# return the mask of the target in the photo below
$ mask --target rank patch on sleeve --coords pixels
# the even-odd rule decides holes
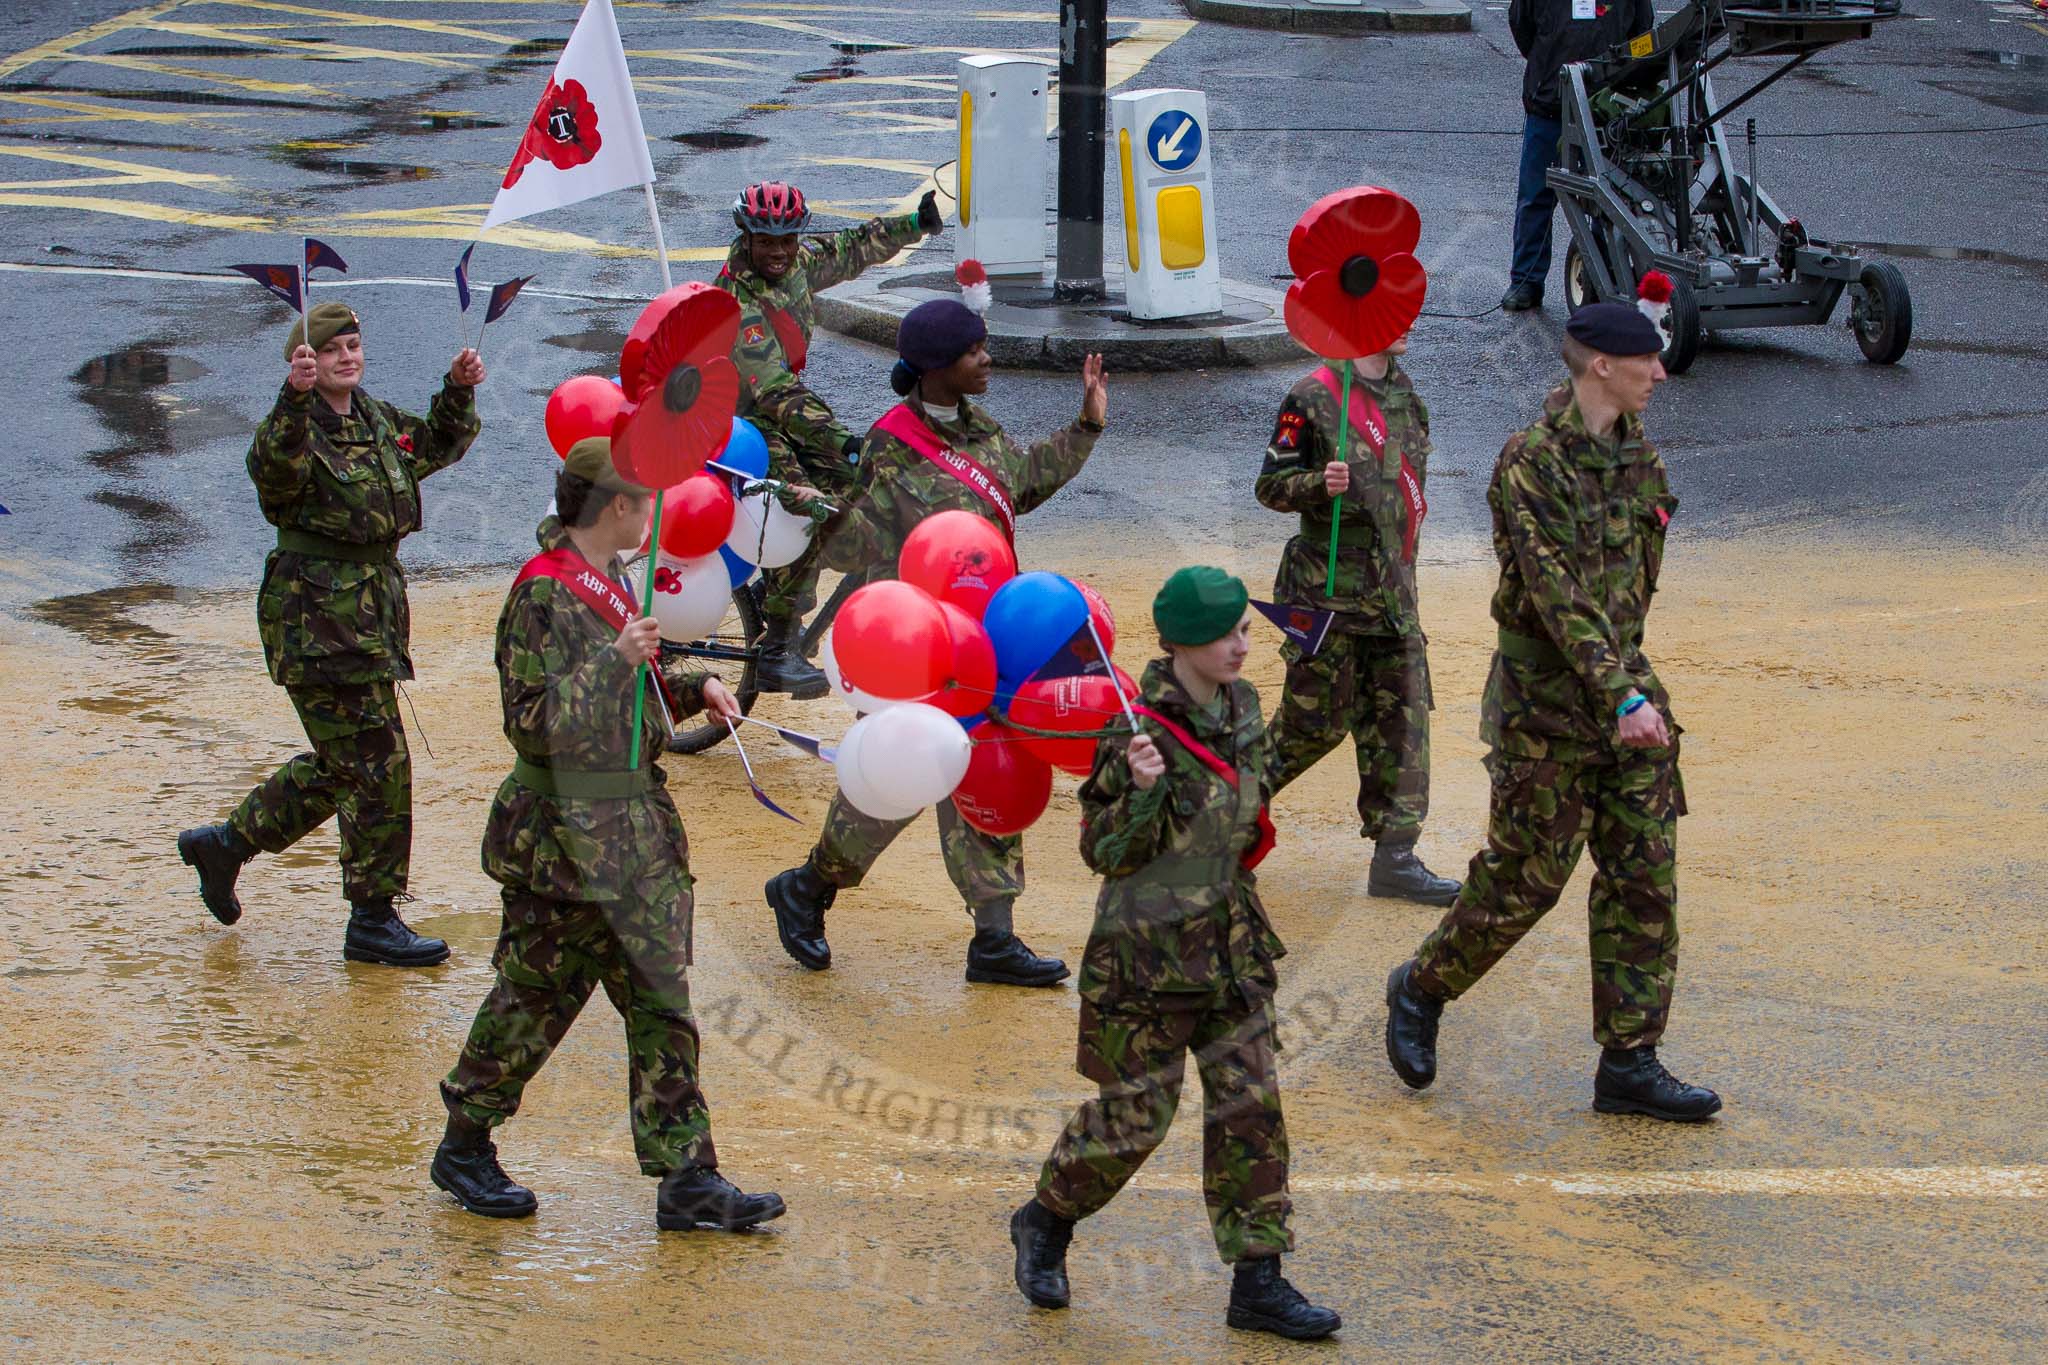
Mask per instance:
[[[1293,411],[1283,411],[1278,419],[1271,443],[1276,449],[1290,451],[1298,449],[1305,424],[1304,415]]]
[[[764,343],[766,339],[765,329],[759,323],[747,327],[743,334],[743,343],[747,345],[756,345]]]

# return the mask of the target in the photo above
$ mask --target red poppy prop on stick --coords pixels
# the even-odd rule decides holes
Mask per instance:
[[[1413,253],[1421,235],[1419,213],[1405,197],[1381,187],[1354,187],[1328,195],[1312,206],[1295,225],[1288,242],[1289,263],[1296,277],[1284,299],[1284,316],[1291,335],[1306,348],[1323,358],[1342,362],[1343,390],[1339,404],[1338,461],[1344,461],[1348,442],[1352,360],[1384,351],[1411,328],[1420,313],[1427,286],[1426,272]],[[1334,500],[1325,595],[1333,592],[1342,508],[1341,495]]]
[[[634,373],[628,381],[622,357],[622,385],[633,401],[614,424],[612,461],[621,475],[637,484],[665,491],[702,470],[709,459],[722,450],[729,437],[739,395],[739,376],[729,356],[737,337],[740,315],[737,300],[710,285],[692,282],[662,295],[642,315],[662,309],[658,322],[635,355]],[[637,770],[647,672],[638,671],[628,767]],[[649,556],[643,610],[651,615],[655,588],[655,556]],[[664,494],[657,491],[649,540],[660,544]]]

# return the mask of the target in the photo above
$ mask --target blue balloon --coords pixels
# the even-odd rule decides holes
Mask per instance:
[[[719,548],[719,555],[727,568],[732,586],[738,588],[750,580],[758,570],[755,566],[742,559],[722,544]]]
[[[994,644],[1000,681],[1013,689],[1047,663],[1090,620],[1086,598],[1070,580],[1053,573],[1037,571],[1014,576],[991,596],[982,622]]]
[[[759,430],[746,419],[734,417],[727,446],[713,461],[728,469],[752,479],[766,478],[769,471],[769,454],[767,445]]]

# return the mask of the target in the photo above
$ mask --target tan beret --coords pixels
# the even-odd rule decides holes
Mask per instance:
[[[346,305],[337,301],[329,301],[311,307],[309,319],[294,323],[285,344],[284,355],[288,362],[299,346],[306,343],[307,322],[310,321],[311,346],[316,352],[337,335],[360,331],[359,321],[355,313]]]
[[[603,437],[589,437],[576,442],[565,455],[564,466],[567,472],[610,492],[641,496],[651,495],[653,490],[631,482],[618,472],[612,460],[612,441]]]

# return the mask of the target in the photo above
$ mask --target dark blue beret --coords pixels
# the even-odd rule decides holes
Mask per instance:
[[[1665,347],[1664,337],[1656,325],[1642,312],[1630,305],[1603,302],[1585,305],[1573,312],[1566,326],[1567,335],[1595,351],[1614,356],[1636,356],[1660,353]]]

